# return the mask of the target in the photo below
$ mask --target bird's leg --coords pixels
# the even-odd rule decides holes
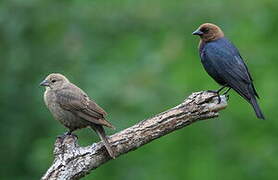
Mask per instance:
[[[216,93],[214,94],[218,94],[227,86],[222,86],[220,89],[216,90],[207,90],[207,92]]]
[[[71,132],[69,131],[61,135],[58,135],[57,138],[64,139],[66,136],[71,135]]]
[[[68,129],[70,130],[63,135],[66,136],[73,136],[77,138],[78,138],[76,134],[72,133],[75,129]]]
[[[76,135],[71,132],[75,131],[71,129],[68,129],[70,130],[61,135],[58,135],[57,138],[65,138],[67,136],[73,136],[78,137]]]
[[[219,93],[217,94],[218,102],[217,104],[220,104],[221,102],[221,98]]]
[[[223,95],[227,95],[227,94],[230,90],[232,88],[229,87],[223,94]]]
[[[222,94],[225,95],[227,100],[229,100],[229,97],[228,92],[229,92],[231,88],[230,87]]]
[[[219,105],[221,101],[220,92],[227,86],[222,86],[220,89],[216,90],[208,90],[207,92],[215,93],[218,99],[218,103]]]
[[[66,135],[72,135],[72,130],[67,131],[64,135],[68,136]]]

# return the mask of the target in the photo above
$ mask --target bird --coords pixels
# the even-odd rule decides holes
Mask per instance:
[[[258,119],[265,119],[264,115],[258,104],[257,99],[259,96],[256,90],[250,73],[243,59],[238,50],[232,42],[225,37],[223,32],[220,27],[214,24],[210,23],[204,23],[197,28],[192,34],[200,37],[199,48],[199,55],[204,68],[209,75],[220,85],[222,86],[218,91],[211,91],[217,94],[219,102],[219,104],[221,100],[219,94],[225,88],[229,88],[224,92],[225,96],[231,88],[235,91],[249,103],[250,103],[254,110]]]
[[[52,73],[47,76],[40,84],[40,85],[45,87],[44,97],[44,101],[47,107],[52,114],[54,118],[70,130],[64,135],[70,135],[74,131],[82,128],[91,127],[98,135],[103,142],[109,154],[114,160],[115,154],[111,147],[107,138],[105,134],[104,126],[115,129],[113,125],[104,118],[107,114],[94,100],[90,99],[86,93],[81,89],[74,84],[69,81],[64,75],[57,73]]]

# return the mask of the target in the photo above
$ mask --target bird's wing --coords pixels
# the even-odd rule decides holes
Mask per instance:
[[[252,87],[252,80],[247,68],[236,48],[230,42],[224,41],[226,42],[214,43],[209,43],[209,46],[207,46],[203,55],[205,59],[211,63],[214,69],[224,80],[227,84],[227,85],[231,87],[235,90],[241,95],[245,98],[250,99],[250,84]]]
[[[103,125],[110,127],[114,127],[109,122],[105,120],[104,116],[107,114],[101,107],[97,105],[94,101],[90,100],[86,93],[85,93],[79,88],[72,84],[71,85],[70,87],[66,87],[56,92],[56,95],[57,101],[60,105],[63,108],[74,113],[83,119],[96,124]]]
[[[256,97],[259,98],[259,96],[257,92],[253,83],[253,79],[245,63],[243,63],[246,69],[251,82],[252,88]],[[238,52],[240,58],[243,62],[242,58],[243,59],[239,53],[240,52]]]

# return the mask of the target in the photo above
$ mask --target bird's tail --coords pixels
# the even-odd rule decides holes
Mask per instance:
[[[103,141],[104,145],[106,148],[110,156],[114,159],[115,159],[115,156],[114,151],[113,151],[111,146],[105,134],[105,132],[104,128],[100,125],[93,125],[90,127],[95,130],[102,141]]]
[[[250,102],[256,114],[256,115],[259,119],[263,119],[264,121],[265,118],[257,102],[256,97],[253,96],[253,98],[252,96]]]

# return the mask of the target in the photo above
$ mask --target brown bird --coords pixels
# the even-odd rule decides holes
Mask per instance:
[[[108,114],[99,106],[95,102],[89,98],[85,92],[75,85],[70,82],[66,77],[61,74],[54,73],[47,76],[40,84],[41,86],[45,86],[46,88],[44,95],[44,100],[46,105],[56,120],[60,121],[63,125],[70,130],[65,134],[68,135],[78,129],[84,128],[88,126],[95,130],[103,142],[109,154],[112,158],[116,158],[106,136],[103,126],[114,128],[114,126],[103,117]]]

